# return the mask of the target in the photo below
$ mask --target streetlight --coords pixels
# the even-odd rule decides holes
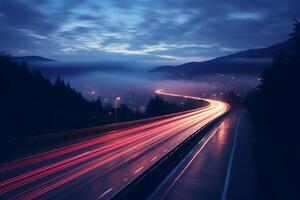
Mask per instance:
[[[115,123],[117,123],[117,114],[118,102],[122,99],[120,97],[116,97],[115,102]]]

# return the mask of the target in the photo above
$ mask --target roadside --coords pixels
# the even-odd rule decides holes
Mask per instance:
[[[235,200],[233,199],[241,200],[239,199],[248,200],[259,199],[259,188],[257,166],[256,167],[257,161],[255,157],[255,144],[253,133],[253,129],[251,125],[249,117],[246,111],[242,116],[240,121],[238,130],[236,146],[230,175],[230,180],[226,197],[226,199]]]

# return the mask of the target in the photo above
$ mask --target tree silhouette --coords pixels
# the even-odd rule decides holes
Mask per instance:
[[[0,128],[1,132],[0,138],[7,138],[20,137],[59,131],[97,125],[105,123],[105,115],[99,98],[96,102],[89,101],[83,98],[81,94],[73,89],[70,85],[59,78],[55,81],[54,85],[38,71],[30,72],[26,64],[14,62],[8,55],[2,54],[0,57],[0,78],[1,96],[0,100],[1,120],[1,124]]]
[[[259,131],[256,135],[256,139],[260,153],[258,155],[260,166],[263,172],[264,179],[270,179],[266,184],[269,188],[269,193],[266,195],[272,195],[272,199],[289,199],[294,198],[298,191],[297,186],[300,177],[299,168],[300,158],[298,154],[299,150],[299,142],[300,138],[298,126],[300,119],[299,115],[300,111],[299,103],[300,101],[299,89],[300,83],[299,77],[300,57],[300,26],[299,21],[295,20],[293,32],[290,35],[290,40],[292,44],[291,48],[287,50],[280,50],[276,55],[271,66],[264,71],[261,76],[261,84],[245,98],[246,107],[248,107],[254,122]]]
[[[146,110],[146,116],[155,116],[167,114],[180,111],[181,110],[180,107],[173,103],[170,103],[164,100],[164,98],[157,95],[155,97],[151,97],[151,98],[148,103]]]
[[[225,94],[224,97],[225,100],[232,105],[240,105],[242,103],[242,99],[240,95],[239,95],[233,90],[231,90],[231,91]]]

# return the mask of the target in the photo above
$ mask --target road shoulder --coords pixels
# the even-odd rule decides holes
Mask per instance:
[[[252,131],[247,112],[243,111],[234,111],[225,118],[222,124],[208,133],[208,137],[204,140],[199,145],[186,159],[181,162],[181,166],[177,166],[169,176],[158,188],[149,199],[197,199],[201,198],[206,199],[256,199],[257,177],[254,156]]]
[[[250,123],[249,117],[247,112],[244,112],[241,118],[238,131],[237,138],[236,148],[232,165],[231,174],[228,190],[227,194],[226,199],[235,200],[233,199],[241,200],[239,199],[248,200],[258,199],[258,182],[256,162],[255,158],[254,143],[253,129]]]

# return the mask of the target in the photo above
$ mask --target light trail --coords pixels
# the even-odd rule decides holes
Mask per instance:
[[[96,138],[80,142],[53,150],[31,156],[6,163],[0,165],[0,199],[31,199],[39,197],[51,197],[51,191],[64,192],[60,195],[66,195],[66,198],[71,198],[74,193],[67,193],[71,188],[79,190],[74,197],[90,198],[95,199],[99,197],[108,199],[118,191],[123,188],[129,183],[127,180],[134,180],[138,174],[152,166],[160,157],[166,154],[196,131],[229,110],[229,105],[223,102],[207,99],[203,99],[210,104],[202,108],[183,113],[169,118],[158,121],[150,121],[126,130],[121,129]],[[202,100],[201,98],[197,97],[167,93],[160,90],[156,94]]]
[[[122,131],[116,132],[118,131],[114,131],[110,132],[115,134],[113,134],[105,135],[98,138],[85,141],[57,149],[42,153],[24,158],[20,159],[10,162],[2,164],[0,164],[0,174],[7,171],[35,164],[43,161],[63,155],[73,152],[77,150],[92,146],[104,142],[112,140],[118,138],[125,137],[130,134],[139,131],[144,131],[148,129],[160,126],[162,126],[167,123],[171,123],[176,120],[194,115],[196,113],[186,113],[186,114],[176,117],[172,117],[171,119],[167,120],[160,121],[148,124],[148,125],[141,126],[128,130]],[[205,111],[205,109],[204,108],[201,112]]]

